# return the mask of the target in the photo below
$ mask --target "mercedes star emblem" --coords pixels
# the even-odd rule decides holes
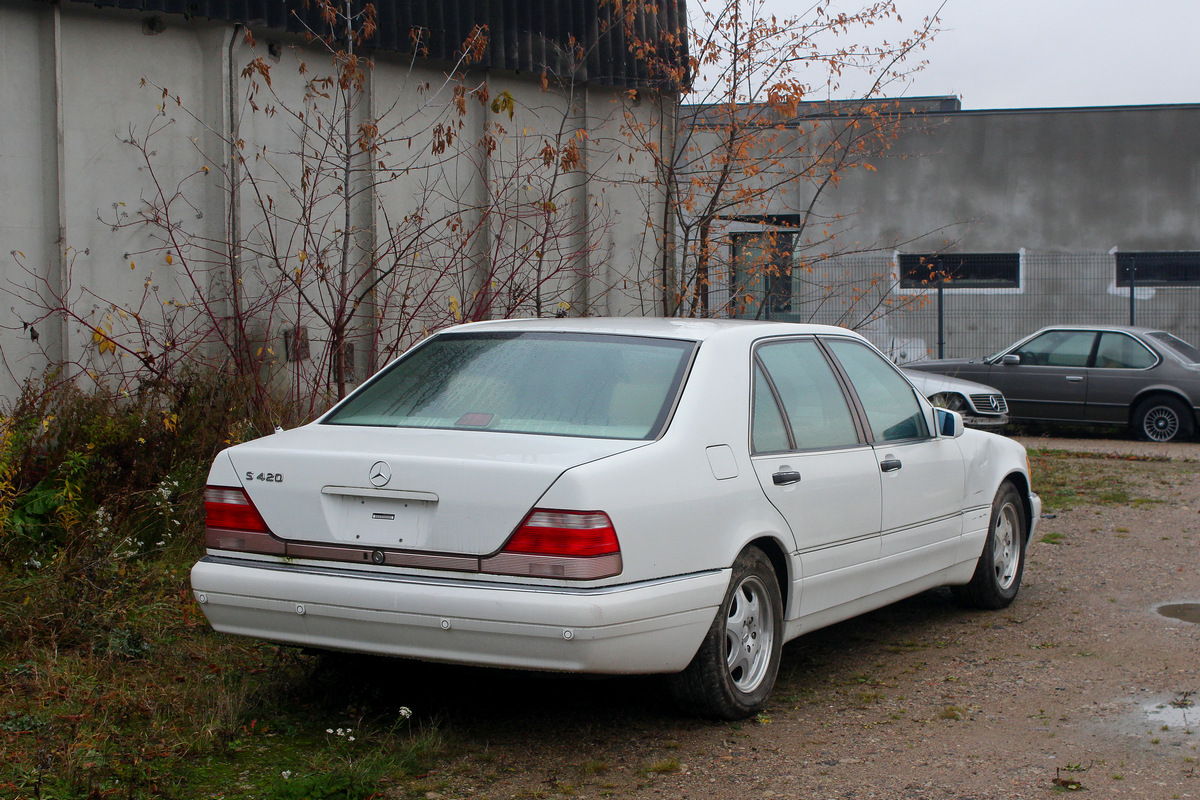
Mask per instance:
[[[387,485],[391,478],[391,472],[390,467],[386,461],[377,461],[371,467],[369,473],[369,478],[370,482],[374,487],[379,488]]]

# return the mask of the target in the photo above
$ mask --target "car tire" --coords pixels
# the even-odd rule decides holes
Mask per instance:
[[[1173,397],[1165,395],[1156,395],[1141,401],[1136,407],[1132,417],[1134,434],[1142,440],[1160,442],[1183,441],[1191,438],[1194,427],[1191,411],[1182,402]]]
[[[783,612],[780,588],[773,564],[759,548],[749,546],[735,560],[729,585],[712,625],[688,667],[668,679],[671,695],[683,710],[701,717],[729,721],[747,718],[762,709],[775,683],[783,642]]]
[[[1012,483],[1006,481],[1001,486],[993,502],[987,536],[972,579],[966,586],[954,587],[954,593],[960,602],[971,607],[994,610],[1007,607],[1016,597],[1020,587],[1025,560],[1027,541],[1027,528],[1023,502],[1018,491]]]

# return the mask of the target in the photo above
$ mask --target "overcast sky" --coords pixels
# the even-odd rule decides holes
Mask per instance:
[[[907,89],[908,96],[958,95],[966,108],[1007,108],[1188,103],[1200,103],[1200,0],[1145,0],[1135,3],[1128,0],[947,0],[941,14],[941,31],[925,54],[930,64]],[[934,0],[896,0],[909,29],[941,4]]]
[[[930,65],[906,88],[892,84],[886,93],[890,96],[959,96],[966,109],[1200,103],[1200,0],[945,0],[941,15],[941,30],[924,54]],[[943,0],[895,0],[905,25],[884,31],[889,38],[910,33],[923,18],[936,12]],[[769,12],[781,17],[805,13],[815,0],[761,0]],[[859,9],[868,0],[835,0],[835,7],[848,11]],[[693,0],[688,7],[721,5],[724,0]],[[860,89],[849,76],[844,76],[843,89]]]

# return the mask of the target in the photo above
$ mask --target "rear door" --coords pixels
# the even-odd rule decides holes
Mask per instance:
[[[876,591],[881,515],[881,483],[874,451],[866,442],[834,370],[814,338],[773,340],[756,348],[752,414],[752,461],[764,493],[786,519],[797,541],[803,581],[800,614],[815,613]]]

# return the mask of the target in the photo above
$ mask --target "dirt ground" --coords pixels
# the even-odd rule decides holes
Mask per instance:
[[[417,695],[410,705],[431,716],[460,744],[457,757],[394,796],[437,798],[615,797],[622,798],[795,798],[799,800],[922,798],[958,800],[1041,798],[1078,791],[1091,798],[1200,798],[1200,625],[1158,614],[1161,604],[1200,602],[1200,444],[1161,446],[1038,439],[1029,446],[1096,452],[1098,457],[1072,459],[1080,497],[1042,521],[1029,554],[1022,592],[1011,608],[997,613],[959,609],[946,590],[933,591],[850,622],[804,636],[785,647],[779,682],[769,708],[757,719],[734,725],[703,723],[680,716],[663,696],[659,682],[647,679],[588,680],[415,665],[403,676]],[[1129,455],[1171,456],[1172,461],[1128,459]]]

